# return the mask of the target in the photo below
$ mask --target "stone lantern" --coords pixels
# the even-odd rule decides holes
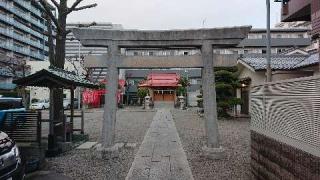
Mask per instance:
[[[178,98],[180,104],[180,108],[182,111],[185,107],[185,97],[181,94]]]
[[[149,95],[148,94],[145,98],[145,109],[150,109],[150,107],[151,99]]]

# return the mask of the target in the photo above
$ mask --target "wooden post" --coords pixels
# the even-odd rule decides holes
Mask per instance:
[[[55,122],[54,115],[54,104],[53,100],[54,96],[54,89],[53,87],[49,87],[50,91],[50,101],[49,118],[49,127],[48,144],[48,149],[46,153],[46,154],[47,157],[51,157],[55,156],[58,152],[56,136],[54,132],[54,125],[55,127],[54,120]]]
[[[84,134],[84,112],[85,111],[81,110],[81,134]]]
[[[66,133],[67,126],[66,119],[67,121],[67,117],[64,113],[63,118],[63,123],[62,121],[63,127],[63,141],[66,142],[67,142],[67,138]]]
[[[74,87],[73,87],[70,89],[71,93],[71,103],[70,112],[71,110],[70,114],[71,112],[70,119],[70,125],[71,129],[70,136],[70,141],[72,138],[74,126]]]
[[[41,146],[41,131],[42,129],[41,124],[42,116],[41,111],[38,111],[37,124],[37,135],[39,146]]]

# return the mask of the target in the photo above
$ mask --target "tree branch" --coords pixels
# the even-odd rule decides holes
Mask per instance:
[[[75,1],[73,5],[69,8],[68,9],[68,10],[67,14],[71,13],[83,0],[78,0],[76,1]]]
[[[60,8],[60,4],[55,0],[51,0],[52,3],[59,9]]]
[[[50,17],[50,18],[54,23],[57,28],[61,30],[61,28],[59,24],[57,19],[56,18],[53,14],[50,8],[50,6],[46,0],[38,0],[38,1],[43,7],[46,13],[44,13]],[[35,2],[37,1],[33,0],[31,1]]]
[[[78,11],[91,8],[98,6],[97,5],[95,2],[94,4],[87,5],[77,8],[75,8],[71,11]]]

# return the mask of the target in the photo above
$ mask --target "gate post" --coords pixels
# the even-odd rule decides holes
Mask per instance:
[[[201,48],[202,59],[203,61],[202,77],[203,99],[204,111],[205,125],[207,140],[206,146],[203,147],[204,155],[212,159],[218,159],[223,158],[224,150],[220,145],[219,140],[218,124],[217,113],[216,92],[215,85],[215,81],[213,57],[213,45],[208,42],[204,42]]]
[[[106,78],[107,82],[106,87],[106,91],[105,100],[104,111],[103,120],[102,135],[101,140],[102,138],[102,147],[105,148],[109,148],[113,146],[114,145],[115,135],[116,112],[117,110],[117,103],[116,96],[117,98],[118,80],[118,69],[115,63],[119,60],[120,56],[120,50],[117,44],[111,44],[108,48],[108,53],[107,57],[109,62],[108,63],[108,68]]]

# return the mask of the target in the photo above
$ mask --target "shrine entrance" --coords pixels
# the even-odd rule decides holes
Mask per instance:
[[[104,118],[102,132],[102,146],[105,148],[110,148],[114,145],[117,104],[116,98],[118,83],[118,72],[121,68],[125,69],[178,68],[202,68],[202,85],[204,104],[204,117],[206,124],[207,143],[203,149],[208,156],[215,158],[219,158],[224,149],[220,146],[218,129],[217,114],[216,95],[214,77],[214,66],[234,66],[236,63],[236,56],[231,63],[224,56],[213,54],[215,48],[235,47],[245,38],[252,27],[246,26],[242,27],[221,28],[190,30],[150,31],[128,30],[110,30],[83,28],[73,29],[74,36],[85,46],[100,47],[108,47],[108,54],[105,56],[93,56],[86,60],[87,66],[108,68],[106,77],[108,84],[106,87],[107,91]],[[190,47],[200,50],[200,54],[184,56],[174,56],[170,55],[156,56],[149,54],[149,56],[127,56],[121,52],[128,48],[178,48],[180,47]],[[157,97],[163,100],[173,98],[169,95],[164,95],[159,90]]]
[[[175,90],[166,89],[163,89],[159,90],[154,90],[154,101],[175,101],[176,96],[175,94]]]

